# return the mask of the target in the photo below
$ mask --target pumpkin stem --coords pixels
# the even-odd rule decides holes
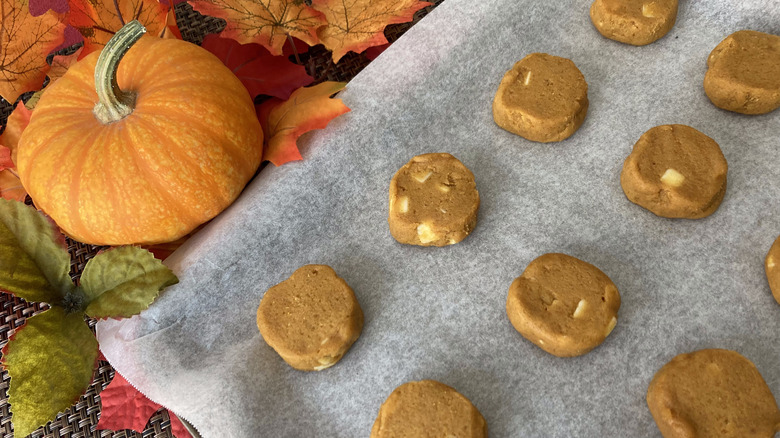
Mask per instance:
[[[104,124],[109,124],[120,120],[133,112],[135,101],[135,93],[122,91],[119,87],[117,81],[117,72],[120,61],[129,50],[146,32],[145,28],[138,20],[133,20],[122,27],[108,42],[99,56],[95,70],[95,86],[99,101],[94,107],[93,112],[97,119]]]

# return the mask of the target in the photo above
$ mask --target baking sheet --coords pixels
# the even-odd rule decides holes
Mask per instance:
[[[701,88],[708,54],[727,34],[745,28],[780,34],[780,5],[775,0],[723,1],[681,1],[677,23],[668,36],[647,47],[633,47],[601,38],[588,19],[589,1],[446,0],[362,72],[340,96],[353,111],[303,140],[304,161],[264,170],[234,205],[167,260],[181,280],[140,316],[128,320],[99,322],[98,335],[104,354],[122,375],[153,399],[189,420],[206,437],[367,437],[380,405],[395,387],[410,380],[435,379],[452,386],[468,397],[486,417],[491,437],[660,437],[645,403],[646,388],[655,371],[675,355],[703,348],[736,349],[756,364],[776,396],[780,396],[780,307],[772,299],[763,270],[763,258],[780,230],[780,110],[765,116],[746,116],[719,110],[710,103]],[[522,338],[510,325],[504,309],[508,286],[533,258],[548,252],[564,252],[596,265],[614,281],[623,296],[618,325],[603,345],[583,357],[565,359],[551,356]],[[307,263],[328,264],[353,287],[366,316],[363,334],[339,364],[321,373],[293,371],[262,341],[255,324],[255,312],[264,291]],[[687,123],[718,141],[729,163],[728,189],[720,209],[709,218],[694,221],[662,219],[627,201],[618,183],[622,163],[641,133],[656,124]],[[390,235],[387,224],[387,187],[394,172],[416,154],[449,151],[474,172],[482,201],[476,230],[463,242],[446,248],[423,248],[397,244]],[[550,144],[532,143],[498,128],[492,120],[491,102],[501,77],[512,64],[532,51],[572,58],[589,83],[590,110],[583,126],[567,141]]]

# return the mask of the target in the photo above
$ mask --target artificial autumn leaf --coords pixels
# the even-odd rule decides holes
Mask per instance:
[[[60,303],[74,287],[69,275],[70,257],[63,244],[64,240],[52,222],[33,208],[18,202],[0,199],[0,272],[4,273],[0,278],[0,288],[28,301],[37,302]]]
[[[84,47],[79,57],[81,59],[90,53],[101,50],[113,35],[125,24],[135,19],[145,26],[149,35],[160,35],[168,24],[167,20],[169,7],[161,4],[156,0],[117,0],[112,2],[108,1],[88,0],[69,0],[70,10],[68,23],[75,27],[84,36]]]
[[[312,46],[319,43],[316,30],[326,24],[323,15],[310,7],[303,0],[189,0],[190,5],[197,11],[202,14],[225,19],[227,23],[225,28],[220,35],[233,39],[243,44],[250,43],[257,43],[262,45],[270,51],[272,55],[283,55],[282,49],[288,36],[297,38]]]
[[[11,381],[8,391],[15,436],[26,436],[55,417],[60,412],[71,406],[88,388],[92,380],[98,352],[98,342],[85,322],[82,313],[68,313],[60,307],[53,307],[43,313],[27,319],[25,326],[14,334],[2,352],[2,364],[8,371]]]
[[[160,36],[161,38],[176,39],[182,40],[183,38],[178,27],[177,23],[174,9],[170,8],[167,13],[166,18],[166,24],[161,31]]]
[[[67,55],[57,55],[53,57],[51,68],[48,73],[49,81],[47,88],[63,76],[68,69],[78,60],[78,57],[83,49],[83,46],[77,49],[73,54]],[[36,92],[25,102],[23,106],[30,110],[34,109],[46,89],[43,89]]]
[[[150,417],[160,409],[161,405],[155,403],[142,394],[117,372],[112,381],[100,394],[101,404],[101,413],[96,429],[101,430],[122,430],[129,429],[142,432]],[[178,418],[169,412],[173,435],[178,438],[186,438],[191,436]]]
[[[39,89],[42,85],[49,67],[45,59],[48,54],[64,40],[64,15],[51,11],[35,17],[30,14],[28,0],[0,0],[0,97],[13,104],[22,93]]]
[[[83,49],[83,45],[70,55],[55,55],[52,60],[51,68],[48,74],[50,81],[48,86],[55,82],[63,76],[71,66],[77,62]]]
[[[143,311],[155,300],[162,289],[178,282],[177,277],[148,251],[138,247],[126,246],[108,250],[89,260],[81,274],[81,283],[88,305],[85,312],[88,316],[95,318],[114,318],[129,317]]]
[[[84,310],[95,302],[98,309],[109,309],[112,313],[123,316],[138,311],[139,296],[156,296],[163,285],[178,281],[169,270],[157,261],[150,261],[151,254],[139,248],[125,247],[99,254],[88,262],[78,288],[74,286],[68,274],[71,259],[64,247],[64,239],[47,217],[22,203],[0,199],[0,272],[9,273],[0,277],[0,288],[30,301],[46,301],[52,306],[49,310],[32,318],[10,338],[2,354],[2,361],[10,376],[9,397],[16,434],[23,437],[55,417],[57,413],[69,407],[89,386],[98,351],[96,339],[84,320]],[[123,290],[131,297],[119,296]],[[131,287],[142,289],[128,292]],[[126,303],[129,309],[119,309]]]
[[[413,18],[414,13],[431,4],[417,0],[354,0],[347,2],[340,0],[312,0],[312,6],[326,16],[327,26],[318,30],[318,36],[325,47],[332,51],[333,61],[337,62],[349,51],[360,53],[370,47],[389,43],[384,35],[384,28],[390,24],[410,22]]]
[[[307,74],[304,67],[293,63],[283,56],[272,56],[265,48],[258,44],[241,44],[229,38],[222,38],[214,34],[210,34],[205,37],[201,46],[218,57],[241,81],[247,89],[253,99],[260,94],[277,97],[281,99],[287,99],[294,90],[312,83],[314,79]]]
[[[15,167],[15,166],[11,158],[11,150],[8,148],[0,144],[0,172],[6,169],[10,169]]]
[[[302,159],[296,144],[297,139],[304,133],[316,129],[322,129],[335,117],[350,111],[339,99],[333,99],[329,97],[346,87],[346,83],[340,82],[324,82],[313,87],[297,89],[288,100],[283,102],[277,99],[272,99],[262,104],[257,107],[258,117],[263,127],[266,144],[264,151],[264,158],[279,166],[290,161]]]
[[[11,159],[15,164],[16,158],[16,149],[22,133],[29,123],[32,113],[24,104],[18,103],[8,118],[5,130],[0,135],[0,145],[7,147],[11,152]]]
[[[6,169],[0,172],[0,198],[10,200],[22,202],[26,199],[27,193],[22,184],[16,172],[11,169]]]

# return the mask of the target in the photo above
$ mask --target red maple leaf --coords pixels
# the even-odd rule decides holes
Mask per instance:
[[[117,372],[112,381],[100,394],[101,404],[101,415],[96,429],[101,430],[105,429],[116,430],[132,429],[139,432],[143,431],[151,416],[160,409],[161,405],[154,403],[136,389]],[[171,414],[170,418],[173,435],[178,438],[192,437],[187,430],[176,416]]]
[[[307,74],[304,67],[290,62],[286,56],[273,56],[265,48],[258,44],[241,44],[229,38],[221,38],[213,33],[204,38],[202,47],[214,54],[238,77],[250,93],[253,98],[261,94],[287,99],[294,90],[311,83],[315,80]]]

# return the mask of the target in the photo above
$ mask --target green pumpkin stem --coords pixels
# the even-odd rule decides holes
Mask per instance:
[[[95,70],[95,86],[99,101],[95,106],[93,112],[99,121],[105,124],[109,124],[122,119],[133,112],[135,100],[135,94],[131,92],[125,92],[120,89],[117,82],[117,72],[120,61],[133,45],[146,33],[146,29],[139,21],[133,20],[122,27],[108,42],[99,56]]]

